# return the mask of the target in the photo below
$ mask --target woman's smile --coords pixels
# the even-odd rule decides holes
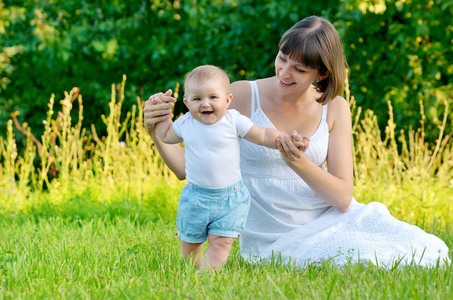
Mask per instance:
[[[296,83],[294,82],[288,82],[280,78],[280,84],[285,87],[288,87]]]

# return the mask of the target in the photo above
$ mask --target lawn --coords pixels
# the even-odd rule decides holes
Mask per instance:
[[[141,223],[123,217],[86,220],[79,219],[66,221],[59,218],[15,220],[1,221],[0,226],[2,237],[0,244],[0,299],[7,299],[113,299],[298,299],[422,299],[451,299],[453,295],[453,270],[451,266],[441,268],[437,267],[424,269],[416,266],[389,268],[380,268],[367,264],[348,265],[340,269],[327,263],[300,268],[286,265],[276,262],[270,265],[248,263],[241,258],[236,240],[228,263],[220,273],[198,274],[194,268],[184,262],[179,249],[179,240],[176,236],[174,222],[166,223],[162,221]],[[448,231],[436,232],[452,249],[453,243],[453,232]]]
[[[185,182],[179,182],[163,164],[143,126],[143,102],[138,99],[137,106],[125,115],[121,115],[122,92],[117,96],[113,88],[109,116],[101,116],[107,128],[107,135],[99,138],[94,127],[86,128],[82,126],[83,101],[69,92],[57,108],[54,97],[49,101],[48,119],[43,121],[45,130],[41,137],[33,137],[26,124],[14,124],[10,119],[6,138],[0,138],[0,299],[154,299],[168,298],[183,299],[341,299],[453,299],[453,266],[426,268],[411,266],[380,268],[364,263],[339,268],[326,262],[297,268],[277,261],[270,264],[251,264],[240,257],[238,241],[234,243],[230,258],[221,273],[198,274],[194,268],[184,262],[180,253],[175,224],[178,195]],[[353,115],[355,199],[363,203],[382,201],[396,218],[414,224],[444,240],[453,254],[453,144],[450,133],[444,134],[448,114],[446,110],[437,141],[426,141],[422,121],[419,129],[395,133],[392,107],[389,102],[389,121],[384,133],[380,131],[373,111],[363,112],[347,94]],[[73,123],[71,115],[72,104],[77,98],[80,108],[78,121]],[[26,144],[19,150],[15,138],[18,133],[26,137]]]

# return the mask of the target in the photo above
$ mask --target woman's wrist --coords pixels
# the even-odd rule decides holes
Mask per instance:
[[[305,153],[300,153],[300,157],[291,159],[286,159],[284,160],[287,165],[300,176],[306,169],[307,171],[308,164],[312,163],[311,162],[304,154]]]

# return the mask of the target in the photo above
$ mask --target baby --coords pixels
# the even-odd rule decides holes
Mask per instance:
[[[185,150],[185,170],[188,183],[181,192],[177,216],[178,235],[181,240],[181,247],[184,260],[190,258],[200,269],[211,268],[219,269],[227,260],[233,241],[244,227],[250,203],[249,193],[242,180],[239,164],[240,139],[244,138],[253,143],[271,148],[277,149],[275,141],[278,136],[287,135],[274,129],[257,127],[250,119],[236,111],[227,109],[233,97],[230,91],[230,82],[226,72],[216,66],[204,65],[196,68],[186,75],[184,83],[184,102],[189,111],[174,122],[169,119],[156,124],[156,135],[165,143],[172,144],[184,142]],[[306,151],[310,139],[297,135],[292,135],[293,149],[287,156],[299,155],[299,150]],[[163,103],[158,94],[149,98],[153,104]],[[209,245],[204,256],[200,254],[202,247],[207,238]]]

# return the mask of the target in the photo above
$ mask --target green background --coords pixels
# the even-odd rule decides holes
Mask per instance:
[[[156,0],[94,1],[27,0],[23,1],[0,1],[0,135],[6,131],[6,121],[14,111],[20,111],[19,122],[28,122],[34,134],[39,136],[43,128],[49,99],[54,92],[57,100],[64,97],[63,92],[79,86],[84,102],[84,127],[94,123],[99,134],[106,132],[100,116],[108,111],[112,84],[121,83],[123,73],[127,75],[126,96],[122,110],[129,111],[132,105],[137,103],[137,97],[146,99],[153,93],[175,87],[187,71],[200,64],[213,64],[225,68],[233,81],[274,75],[273,63],[280,35],[299,20],[309,15],[320,15],[330,20],[337,28],[344,42],[350,70],[350,89],[359,106],[374,110],[382,127],[387,123],[387,100],[392,101],[397,127],[406,129],[419,126],[421,100],[427,117],[425,122],[427,137],[434,141],[437,134],[446,99],[451,105],[453,92],[453,28],[452,24],[453,0],[368,0],[310,1],[290,0],[160,1]],[[25,141],[19,134],[16,138],[19,144]],[[447,126],[447,133],[452,129],[451,121]],[[179,102],[176,112],[184,109]]]

